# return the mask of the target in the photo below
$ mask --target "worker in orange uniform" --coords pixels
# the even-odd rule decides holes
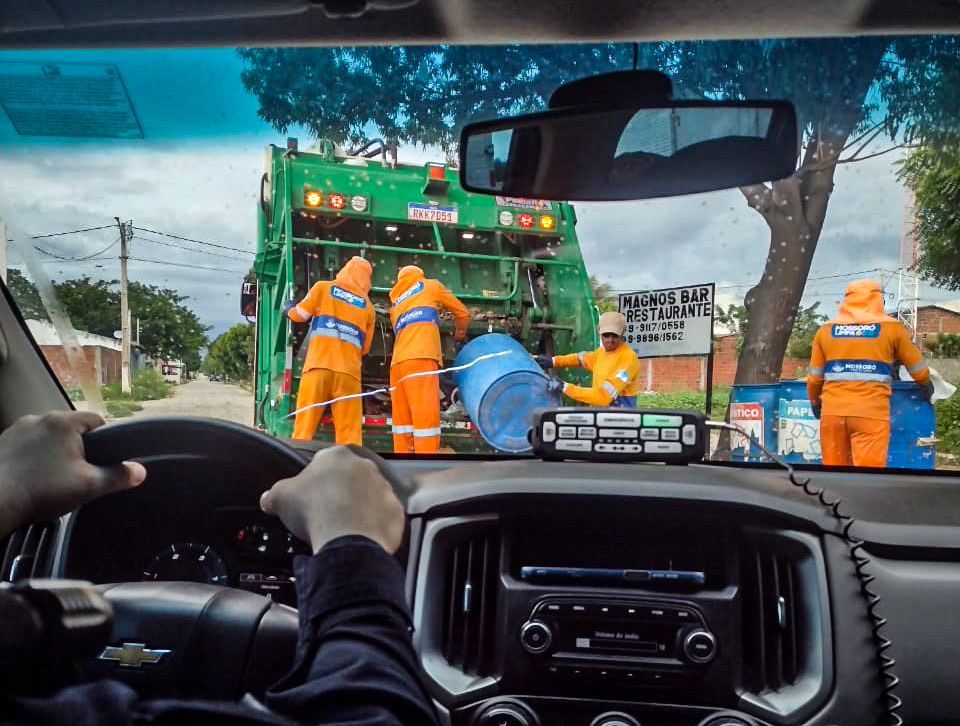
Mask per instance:
[[[573,399],[591,405],[600,406],[637,407],[637,382],[640,366],[636,353],[627,343],[624,337],[627,325],[626,319],[620,312],[606,312],[599,317],[598,328],[603,343],[595,350],[551,357],[542,355],[535,359],[545,370],[554,367],[583,367],[592,372],[592,387],[575,386],[552,376],[548,382],[548,389],[551,393],[561,392]]]
[[[449,289],[437,280],[425,278],[423,270],[411,264],[399,270],[396,284],[390,292],[391,307],[390,312],[395,337],[390,374],[394,450],[398,453],[436,453],[440,448],[440,389],[438,376],[434,373],[442,364],[439,306],[453,313],[457,348],[465,341],[469,317],[468,310]]]
[[[314,284],[305,298],[288,309],[287,314],[291,320],[301,323],[311,321],[307,353],[300,382],[293,439],[312,440],[325,407],[312,404],[348,396],[355,396],[331,403],[336,444],[362,444],[361,359],[371,348],[376,313],[368,296],[372,279],[372,264],[362,257],[354,256],[344,266],[332,281],[320,281]]]
[[[885,313],[881,286],[875,279],[861,279],[849,283],[837,316],[819,328],[814,338],[807,387],[814,414],[820,421],[822,459],[823,464],[886,467],[890,430],[890,401],[895,360],[900,361],[930,399],[933,393],[930,371],[903,324]]]

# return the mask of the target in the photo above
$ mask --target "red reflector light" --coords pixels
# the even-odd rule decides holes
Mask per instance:
[[[445,179],[446,174],[446,170],[445,166],[439,165],[429,165],[429,177],[433,179]]]
[[[553,230],[556,225],[556,221],[553,215],[544,214],[540,217],[539,221],[539,225],[541,229],[548,230]]]
[[[311,207],[316,207],[321,205],[323,201],[323,196],[321,192],[312,190],[307,192],[306,193],[304,198],[306,204]]]
[[[520,226],[525,228],[529,228],[534,226],[536,220],[534,215],[530,213],[521,213],[518,217],[518,222]]]
[[[287,393],[291,391],[292,385],[292,369],[286,368],[284,372],[283,392]]]
[[[344,195],[339,193],[334,193],[329,195],[328,199],[329,201],[329,205],[335,209],[343,209],[346,205],[346,199]]]

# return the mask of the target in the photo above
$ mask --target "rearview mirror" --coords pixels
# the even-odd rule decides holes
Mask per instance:
[[[795,171],[799,143],[795,110],[789,101],[670,101],[659,104],[569,108],[469,124],[462,130],[460,148],[460,182],[470,192],[540,199],[587,201],[641,199],[703,192],[784,178]]]

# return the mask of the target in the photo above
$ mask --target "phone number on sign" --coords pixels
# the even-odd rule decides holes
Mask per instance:
[[[641,333],[651,333],[659,331],[670,331],[683,330],[685,326],[685,320],[672,320],[670,321],[643,323],[636,323],[629,327],[629,331],[634,334]]]
[[[627,336],[628,343],[647,343],[670,342],[682,341],[685,338],[683,332],[667,332],[663,333],[650,333],[632,334]]]

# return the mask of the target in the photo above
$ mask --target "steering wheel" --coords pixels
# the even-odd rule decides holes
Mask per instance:
[[[130,582],[98,587],[114,609],[112,632],[108,648],[100,657],[84,664],[84,673],[92,678],[108,677],[123,680],[147,697],[201,697],[235,701],[248,692],[258,697],[292,667],[297,639],[297,611],[260,595],[227,587],[189,582]],[[120,421],[84,434],[85,455],[91,463],[106,466],[134,458],[149,467],[152,460],[182,460],[187,467],[191,459],[228,460],[264,484],[258,491],[241,491],[238,496],[252,499],[242,504],[257,508],[259,493],[279,479],[297,475],[307,462],[300,453],[278,440],[247,427],[221,420],[181,415]],[[161,485],[148,478],[139,488]],[[137,492],[133,490],[112,496],[126,496]]]

